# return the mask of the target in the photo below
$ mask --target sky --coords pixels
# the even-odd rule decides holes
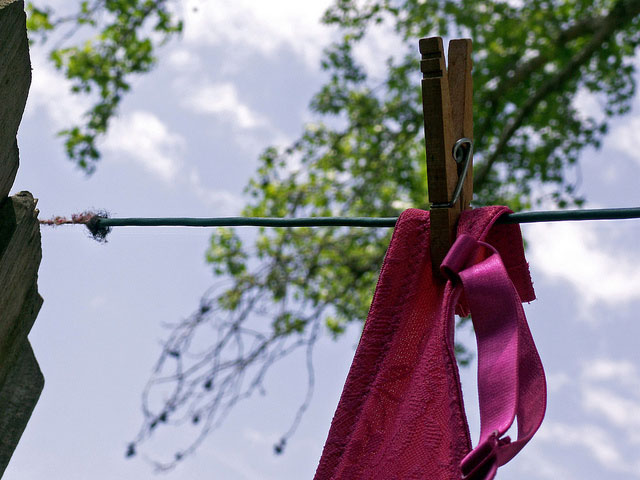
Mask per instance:
[[[139,397],[167,334],[166,324],[189,316],[214,278],[203,259],[210,233],[205,229],[169,228],[115,228],[107,245],[91,241],[82,227],[42,228],[43,257],[38,285],[45,302],[29,337],[45,378],[45,389],[4,477],[17,480],[146,479],[297,480],[313,476],[360,332],[353,326],[337,343],[324,336],[315,352],[316,386],[313,401],[284,455],[274,457],[272,450],[304,396],[305,373],[299,358],[292,358],[275,367],[266,380],[266,394],[242,402],[197,451],[174,470],[158,475],[142,455],[125,460],[126,445],[136,434],[142,420]],[[105,156],[89,179],[66,160],[57,131],[82,114],[87,102],[68,94],[68,86],[47,61],[45,48],[32,48],[33,82],[18,138],[22,163],[12,192],[29,189],[38,199],[41,219],[102,207],[115,216],[217,216],[237,214],[244,204],[242,191],[263,148],[295,140],[305,122],[314,120],[306,106],[325,78],[319,67],[322,50],[336,33],[317,22],[329,0],[301,2],[294,0],[214,2],[191,0],[182,2],[185,19],[184,37],[163,47],[156,70],[137,79],[102,145]],[[549,399],[546,421],[529,445],[499,473],[498,479],[640,479],[640,356],[637,351],[640,328],[636,313],[640,305],[640,220],[522,225],[538,300],[524,307],[548,377]],[[640,149],[634,144],[640,125],[640,96],[630,114],[614,122],[601,150],[583,153],[581,191],[591,208],[640,205]],[[384,74],[380,60],[398,44],[383,28],[367,38],[356,54],[374,76]],[[472,438],[479,433],[474,365],[461,372]],[[597,100],[582,96],[578,104],[585,112],[599,109]],[[458,339],[472,345],[471,332],[461,332]]]

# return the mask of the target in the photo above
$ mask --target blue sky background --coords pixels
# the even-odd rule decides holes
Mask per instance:
[[[283,456],[273,456],[272,446],[289,425],[293,411],[304,397],[305,371],[298,356],[279,364],[266,379],[267,394],[243,402],[195,454],[171,472],[157,475],[141,455],[126,461],[124,451],[141,424],[140,395],[168,331],[161,325],[189,316],[213,278],[203,259],[210,232],[205,230],[173,228],[115,228],[105,246],[92,241],[80,226],[42,230],[43,258],[38,286],[45,301],[30,337],[47,384],[5,476],[11,480],[140,479],[301,479],[313,476],[359,335],[359,327],[351,328],[337,343],[323,337],[315,354],[316,392],[310,408]],[[107,209],[115,216],[216,216],[237,214],[243,204],[242,189],[255,168],[258,154],[267,145],[288,143],[299,135],[304,122],[314,121],[306,106],[324,78],[319,66],[321,51],[335,33],[317,22],[329,0],[302,2],[293,0],[213,2],[190,0],[182,2],[186,20],[184,37],[162,49],[158,69],[138,79],[103,145],[105,155],[93,177],[87,179],[66,160],[56,132],[81,114],[87,103],[68,94],[68,86],[46,60],[46,49],[32,48],[33,84],[19,135],[21,166],[13,191],[30,190],[40,201],[41,218],[74,213],[93,207]],[[640,292],[640,221],[574,222],[522,226],[538,298],[525,309],[548,376],[549,402],[547,418],[533,441],[500,473],[498,478],[587,480],[640,478],[640,357],[638,353]],[[629,115],[614,122],[601,152],[585,151],[582,160],[582,190],[591,208],[640,205],[640,97]],[[384,75],[382,59],[398,48],[392,34],[382,26],[366,38],[357,55],[374,77]],[[474,364],[462,373],[471,430],[478,437]],[[577,102],[583,111],[598,114],[599,99],[582,95]],[[155,452],[174,451],[177,445],[159,444]],[[466,331],[461,339],[472,346],[474,338]],[[43,3],[59,7],[65,3],[57,0]]]

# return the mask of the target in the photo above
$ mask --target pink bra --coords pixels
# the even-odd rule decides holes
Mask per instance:
[[[542,421],[546,406],[546,385],[543,368],[528,327],[521,303],[535,298],[518,225],[495,224],[499,216],[511,211],[505,207],[485,207],[464,212],[460,218],[456,240],[442,265],[443,277],[433,275],[430,258],[429,212],[413,209],[405,211],[398,221],[383,264],[371,307],[315,476],[315,480],[418,480],[489,480],[495,477],[497,468],[512,459],[535,433]],[[478,379],[481,431],[478,445],[472,449],[454,351],[454,312],[464,316],[471,313],[478,344]],[[518,438],[513,441],[504,435],[517,416]]]

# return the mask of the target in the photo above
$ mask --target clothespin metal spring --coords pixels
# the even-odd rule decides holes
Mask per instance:
[[[453,208],[459,198],[463,188],[469,166],[473,153],[473,141],[468,138],[461,138],[455,142],[452,153],[455,160],[458,164],[462,164],[462,168],[460,172],[456,186],[454,190],[452,198],[449,202],[435,203],[431,203],[430,209],[447,208]]]

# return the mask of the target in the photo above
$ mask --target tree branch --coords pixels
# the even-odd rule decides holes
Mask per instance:
[[[566,30],[559,35],[559,41],[569,41],[590,32],[597,25],[597,30],[593,31],[594,36],[556,75],[548,79],[535,94],[528,99],[513,115],[502,131],[494,151],[481,168],[475,179],[476,188],[480,187],[485,181],[494,164],[503,152],[509,141],[525,120],[545,97],[562,86],[565,82],[579,74],[579,69],[590,60],[595,52],[619,29],[640,14],[640,0],[620,0],[606,17],[582,21]],[[541,54],[522,65],[508,81],[505,85],[500,85],[496,90],[496,94],[502,95],[509,88],[519,82],[544,65],[549,60]],[[492,107],[498,103],[492,100]]]
[[[497,114],[501,99],[505,97],[505,93],[521,83],[535,72],[541,69],[551,58],[549,54],[540,52],[538,55],[521,64],[514,69],[511,76],[507,75],[503,76],[491,95],[488,96],[487,118],[494,118]],[[563,44],[584,36],[590,34],[594,34],[606,19],[605,15],[598,17],[592,17],[584,19],[574,24],[565,30],[560,32],[556,38],[551,41],[551,43],[558,44]],[[486,135],[491,122],[485,122],[476,129],[476,137],[480,143]],[[476,177],[473,184],[479,189],[482,185]]]
[[[517,85],[543,66],[549,61],[549,56],[544,53],[539,53],[538,55],[530,59],[515,70],[511,77],[503,77],[503,79],[495,90],[496,94],[492,100],[500,98],[505,90]],[[594,17],[581,20],[558,34],[557,38],[551,41],[554,43],[566,43],[589,34],[594,34],[606,19],[603,15],[602,17]]]

